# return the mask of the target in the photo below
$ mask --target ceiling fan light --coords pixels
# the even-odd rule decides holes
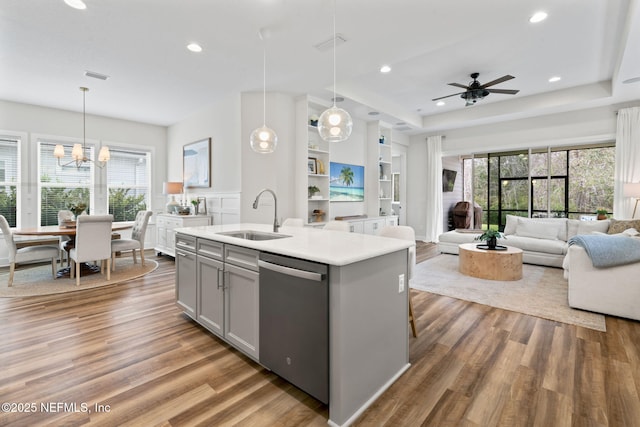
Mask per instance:
[[[318,131],[322,139],[331,142],[341,142],[347,140],[352,133],[353,121],[349,113],[345,110],[334,106],[324,111],[320,116],[318,122]]]

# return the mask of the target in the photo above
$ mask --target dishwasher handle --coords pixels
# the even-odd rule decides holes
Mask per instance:
[[[312,272],[284,266],[276,264],[261,260],[258,260],[258,266],[263,268],[283,274],[309,280],[316,281],[322,281],[324,275],[320,273]]]

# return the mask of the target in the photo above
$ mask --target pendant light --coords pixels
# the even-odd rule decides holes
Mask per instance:
[[[85,104],[86,93],[89,89],[85,87],[80,87],[80,89],[83,93],[83,144],[74,144],[71,155],[72,160],[64,164],[61,164],[61,160],[64,156],[64,146],[60,144],[55,145],[53,154],[57,159],[59,166],[67,166],[75,163],[75,165],[78,169],[88,162],[92,162],[101,168],[110,160],[110,155],[109,148],[106,146],[101,147],[98,157],[98,163],[96,163],[91,159],[86,156],[86,102]]]
[[[263,126],[258,128],[254,129],[250,136],[250,144],[252,149],[256,152],[265,154],[274,152],[276,148],[278,139],[277,135],[275,131],[266,126],[266,56],[265,35],[262,29],[258,33],[258,34],[263,43]]]
[[[333,106],[327,109],[320,115],[317,128],[320,135],[323,140],[331,142],[341,142],[347,140],[351,134],[353,125],[352,119],[347,111],[336,106],[336,16],[336,2],[334,0],[333,23]]]

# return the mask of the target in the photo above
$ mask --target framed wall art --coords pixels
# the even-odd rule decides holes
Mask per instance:
[[[188,144],[183,147],[183,172],[184,188],[190,188],[211,187],[211,138],[208,138]]]

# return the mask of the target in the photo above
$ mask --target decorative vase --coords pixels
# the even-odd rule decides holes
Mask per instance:
[[[603,220],[607,219],[607,215],[605,214],[598,214],[597,216],[597,220]]]

